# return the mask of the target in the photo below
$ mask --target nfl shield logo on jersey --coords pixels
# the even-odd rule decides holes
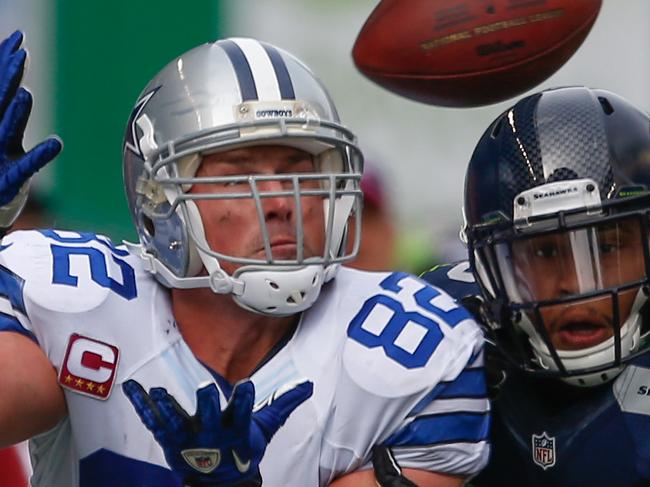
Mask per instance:
[[[534,462],[545,470],[550,467],[554,466],[555,462],[555,437],[549,437],[545,431],[540,435],[532,435],[533,456]]]

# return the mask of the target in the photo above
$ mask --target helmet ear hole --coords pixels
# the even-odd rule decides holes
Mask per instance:
[[[604,97],[598,97],[598,99],[603,109],[603,112],[607,115],[611,115],[614,111],[614,109],[608,99]]]
[[[494,126],[490,134],[493,139],[498,137],[502,127],[503,123],[503,117],[501,117]]]
[[[145,215],[141,215],[142,226],[150,238],[156,237],[155,236],[155,226],[152,219]]]

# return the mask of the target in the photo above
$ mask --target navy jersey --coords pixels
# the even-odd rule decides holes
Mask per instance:
[[[488,466],[471,482],[475,486],[588,486],[633,486],[650,485],[650,355],[644,355],[631,362],[613,382],[594,388],[580,388],[569,386],[558,380],[544,380],[526,375],[515,370],[507,370],[508,377],[492,404],[493,416],[491,436],[492,450]],[[479,290],[476,284],[467,281],[470,270],[467,262],[436,267],[421,277],[460,300]]]

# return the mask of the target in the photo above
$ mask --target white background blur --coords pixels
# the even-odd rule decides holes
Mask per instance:
[[[258,37],[291,51],[308,64],[329,88],[344,123],[356,133],[369,161],[380,166],[388,176],[390,195],[403,230],[429,241],[443,254],[461,251],[448,241],[456,241],[460,225],[464,172],[475,143],[491,121],[515,100],[476,109],[448,109],[429,106],[398,97],[368,81],[356,71],[351,56],[351,47],[366,18],[379,2],[375,0],[278,0],[263,2],[256,0],[237,0],[232,12],[229,35]],[[582,84],[611,90],[650,111],[650,0],[603,0],[603,6],[590,34],[571,60],[540,87]]]

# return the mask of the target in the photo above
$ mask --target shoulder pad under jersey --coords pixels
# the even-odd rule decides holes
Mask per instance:
[[[422,274],[421,278],[430,284],[438,288],[443,290],[458,301],[471,296],[481,296],[480,288],[475,280],[469,261],[461,261],[453,263],[439,265]]]
[[[343,362],[348,376],[364,389],[387,396],[396,396],[413,393],[430,387],[437,382],[448,380],[462,370],[481,346],[482,338],[479,328],[469,313],[442,290],[434,288],[423,280],[405,273],[382,274],[382,280],[367,288],[370,292],[351,312],[348,319],[347,333],[348,339],[343,350]]]
[[[117,247],[106,237],[89,233],[48,230],[13,231],[3,239],[0,249],[0,263],[3,271],[9,275],[14,275],[20,278],[24,298],[40,308],[63,312],[83,312],[94,308],[103,302],[109,294],[119,296],[127,301],[137,297],[135,260],[124,247]]]

